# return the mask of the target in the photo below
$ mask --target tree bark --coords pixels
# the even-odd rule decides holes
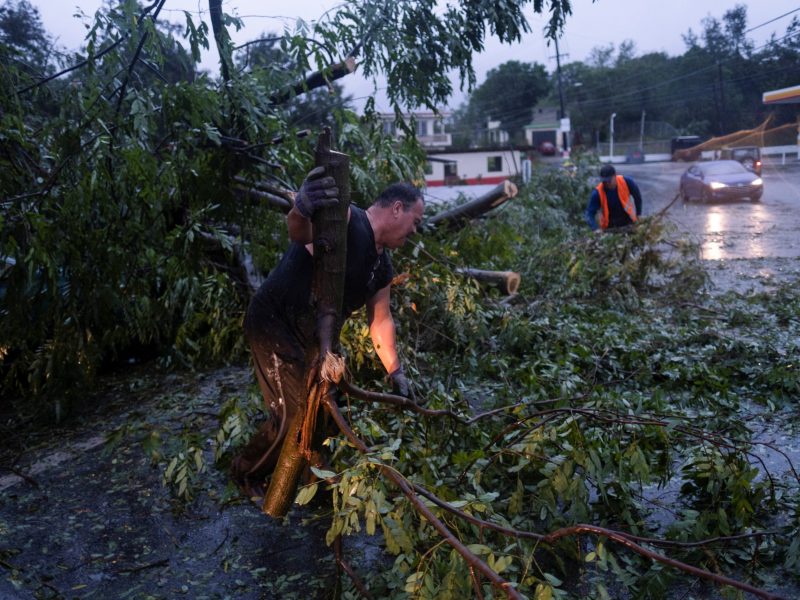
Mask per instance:
[[[212,28],[220,59],[220,70],[223,81],[228,82],[230,79],[231,59],[230,38],[223,22],[222,4],[222,0],[209,0],[209,12]]]
[[[282,104],[294,97],[325,85],[330,85],[330,82],[341,78],[355,71],[356,65],[355,57],[349,56],[344,61],[332,65],[325,70],[316,72],[310,75],[301,83],[296,84],[292,89],[272,96],[269,101],[273,104]]]
[[[287,214],[293,206],[293,202],[281,196],[276,195],[272,193],[260,190],[252,187],[248,188],[244,187],[235,187],[231,190],[239,197],[249,201],[256,200],[259,202],[265,202],[271,206]]]
[[[344,280],[346,265],[347,237],[347,220],[350,202],[349,159],[348,155],[331,150],[331,130],[327,128],[318,141],[315,156],[315,165],[325,167],[327,175],[335,179],[339,192],[339,201],[337,205],[315,213],[313,221],[314,233],[314,268],[311,287],[312,301],[316,306],[318,320],[319,352],[323,359],[327,353],[337,349],[341,325],[341,314],[344,292]]]
[[[498,271],[484,270],[469,268],[461,268],[456,271],[479,282],[489,285],[498,287],[503,294],[510,295],[516,294],[521,280],[520,274],[512,271]]]
[[[517,195],[517,187],[510,180],[505,180],[483,196],[453,208],[439,213],[427,220],[427,224],[435,226],[445,225],[453,229],[462,227],[467,221],[482,215]]]
[[[317,315],[318,343],[307,350],[306,361],[307,366],[306,377],[307,398],[288,426],[286,436],[262,506],[264,512],[273,517],[282,517],[287,513],[292,503],[299,480],[313,458],[318,455],[325,432],[323,421],[325,413],[319,410],[330,390],[332,381],[338,381],[343,370],[343,361],[334,355],[338,349],[346,264],[347,236],[347,221],[350,199],[349,174],[349,156],[331,150],[330,130],[326,129],[318,140],[315,164],[326,168],[326,174],[335,178],[339,191],[339,203],[335,206],[319,210],[313,215],[313,229],[314,265],[312,274],[311,301]]]

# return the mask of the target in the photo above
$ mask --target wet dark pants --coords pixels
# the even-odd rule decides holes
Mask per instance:
[[[276,320],[259,319],[249,310],[245,322],[245,333],[250,348],[257,380],[263,397],[268,418],[232,462],[232,476],[241,484],[260,483],[273,471],[280,453],[287,426],[300,408],[304,406],[306,393],[304,378],[305,372],[304,349],[286,330],[285,326]]]

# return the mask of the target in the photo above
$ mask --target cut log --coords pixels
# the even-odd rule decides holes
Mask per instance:
[[[466,276],[474,279],[480,283],[496,287],[504,294],[509,295],[513,295],[517,293],[521,279],[520,273],[510,271],[496,271],[467,268],[457,269],[457,272]]]
[[[427,220],[427,224],[434,226],[445,224],[449,227],[454,228],[462,226],[467,221],[482,215],[516,196],[518,191],[516,185],[506,179],[487,193],[478,198],[437,214]]]
[[[316,311],[318,335],[316,344],[306,350],[306,400],[289,424],[262,506],[263,512],[274,518],[285,516],[293,501],[300,478],[313,458],[319,455],[325,436],[324,420],[326,412],[318,410],[330,390],[332,377],[322,374],[333,369],[334,353],[338,350],[346,265],[347,237],[347,217],[350,203],[349,160],[348,155],[332,151],[330,129],[326,128],[319,138],[315,154],[315,165],[325,167],[327,175],[335,178],[339,193],[338,205],[316,210],[312,221],[314,255],[311,288],[312,303]]]

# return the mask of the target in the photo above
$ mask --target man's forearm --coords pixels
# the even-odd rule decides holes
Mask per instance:
[[[595,216],[600,207],[599,200],[594,197],[594,194],[590,199],[588,205],[584,214],[586,222],[592,230],[598,229],[598,225]]]
[[[636,211],[637,216],[641,216],[642,212],[642,197],[640,189],[636,183],[631,180],[629,183],[629,188],[632,195],[634,199]]]
[[[400,362],[396,347],[396,336],[395,325],[392,318],[384,319],[379,322],[373,322],[370,327],[370,333],[374,347],[382,364],[389,374],[400,367]]]
[[[311,221],[302,215],[296,208],[292,208],[287,217],[287,224],[289,239],[303,244],[307,244],[311,242],[313,238],[312,227]]]

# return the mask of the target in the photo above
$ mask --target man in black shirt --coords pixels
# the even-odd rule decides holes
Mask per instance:
[[[305,400],[306,349],[314,342],[316,317],[310,303],[313,255],[311,219],[316,209],[337,202],[338,190],[332,177],[325,176],[323,168],[319,167],[310,172],[300,189],[288,217],[289,248],[252,299],[244,321],[245,334],[251,349],[259,385],[270,416],[233,462],[233,476],[249,494],[251,484],[258,485],[274,468],[287,425]],[[376,351],[393,384],[394,393],[413,398],[412,390],[399,359],[396,347],[395,328],[390,306],[390,292],[393,270],[388,250],[400,248],[423,220],[424,201],[420,191],[407,183],[396,183],[386,188],[366,211],[351,205],[348,216],[347,253],[342,319],[346,319],[356,310],[366,305],[370,334]]]

